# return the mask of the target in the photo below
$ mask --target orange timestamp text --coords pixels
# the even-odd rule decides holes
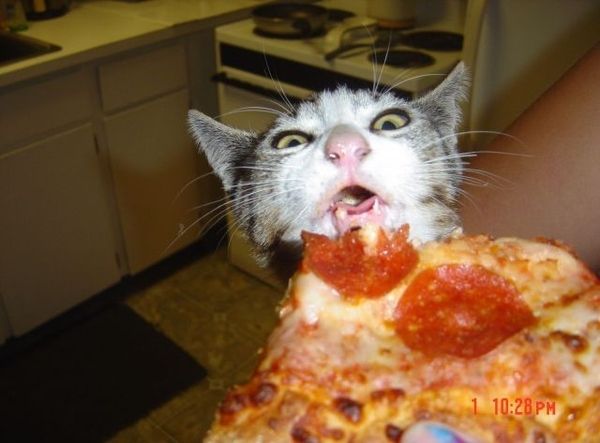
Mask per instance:
[[[507,415],[521,416],[556,415],[556,402],[552,400],[535,399],[527,397],[506,398],[508,397],[493,398],[484,405],[478,401],[480,400],[475,397],[471,399],[473,409],[472,410],[475,415],[481,412],[482,406],[488,414],[490,410],[494,415],[509,416]]]

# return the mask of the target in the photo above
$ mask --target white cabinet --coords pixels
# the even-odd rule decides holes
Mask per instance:
[[[8,321],[8,317],[7,317],[1,294],[0,295],[0,346],[12,335],[12,330]]]
[[[199,156],[187,129],[187,113],[190,107],[190,100],[185,41],[178,40],[167,44],[137,52],[102,65],[98,68],[100,91],[104,115],[104,127],[121,227],[123,234],[129,272],[135,274],[198,239],[202,223],[196,223],[203,204],[215,198],[213,181],[198,179],[202,172]]]
[[[130,55],[102,65],[98,69],[100,92],[104,111],[111,112],[149,99],[187,86],[187,64],[184,43],[180,41],[160,47],[142,50]]]
[[[115,245],[106,196],[91,125],[87,124],[14,150],[0,158],[0,274],[0,290],[13,333],[19,335],[64,311],[119,280],[120,275],[115,256]]]
[[[67,70],[0,89],[0,345],[10,334],[21,335],[117,282],[126,273],[137,273],[199,238],[201,224],[194,224],[204,204],[219,197],[214,180],[198,180],[198,176],[208,171],[208,165],[202,163],[186,127],[189,104],[188,64],[185,37],[114,56],[110,59]]]
[[[197,220],[198,212],[197,208],[202,202],[202,193],[197,178],[199,173],[198,168],[197,154],[186,128],[186,116],[188,108],[188,91],[184,89],[106,118],[105,127],[113,177],[130,272],[136,273],[199,238],[199,225],[188,226]]]

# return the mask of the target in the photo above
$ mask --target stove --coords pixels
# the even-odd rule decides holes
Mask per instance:
[[[403,50],[393,49],[388,51],[384,50],[372,51],[368,57],[369,61],[376,63],[378,65],[382,65],[401,68],[422,68],[430,66],[435,63],[435,59],[426,53],[412,50]]]
[[[287,41],[292,40],[300,40],[316,38],[325,36],[327,31],[323,29],[308,35],[296,34],[281,34],[268,32],[255,27],[253,30],[253,34],[259,37],[278,40],[283,40]]]
[[[313,92],[343,83],[355,88],[371,86],[374,78],[374,60],[376,70],[382,70],[383,52],[389,47],[394,52],[388,55],[381,77],[381,85],[393,85],[400,76],[407,79],[396,92],[401,96],[412,97],[431,89],[443,78],[437,74],[447,74],[460,58],[462,41],[460,28],[446,22],[439,27],[434,23],[408,30],[396,30],[378,29],[375,20],[366,17],[366,1],[354,0],[327,0],[316,3],[331,10],[333,18],[319,34],[302,38],[286,38],[257,32],[252,18],[219,27],[215,31],[220,77],[244,77],[239,79],[267,89],[277,89],[269,75],[278,78],[282,86],[292,88],[299,99]],[[331,60],[326,60],[325,55],[337,49],[341,46],[356,46],[353,50],[343,52]]]
[[[454,32],[440,31],[415,31],[413,32],[405,33],[402,38],[402,43],[410,47],[433,51],[461,51],[463,46],[463,35]]]

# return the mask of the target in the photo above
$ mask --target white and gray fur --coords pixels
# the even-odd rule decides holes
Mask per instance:
[[[389,205],[385,226],[394,229],[408,222],[412,239],[426,241],[446,236],[460,225],[454,208],[462,175],[462,164],[457,153],[457,127],[460,121],[460,101],[464,98],[467,81],[464,65],[460,62],[438,87],[421,97],[409,102],[389,92],[381,93],[368,90],[352,91],[344,87],[322,92],[297,106],[293,113],[281,114],[269,129],[260,134],[234,129],[220,123],[195,110],[189,112],[189,122],[191,133],[222,182],[237,222],[253,246],[258,262],[263,265],[273,265],[285,274],[290,272],[299,257],[301,232],[305,230],[334,236],[331,226],[321,219],[323,207],[335,191],[338,170],[325,156],[324,145],[331,130],[338,125],[349,125],[366,139],[372,151],[360,164],[361,174],[368,189],[381,196]],[[369,130],[373,119],[382,112],[391,108],[399,108],[409,115],[410,123],[390,135]],[[273,139],[283,131],[298,130],[311,135],[311,141],[307,145],[280,150],[273,147]]]

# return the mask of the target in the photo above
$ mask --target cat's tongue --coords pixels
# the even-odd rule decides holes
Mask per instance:
[[[335,203],[333,210],[334,223],[337,230],[340,235],[356,227],[360,227],[369,224],[381,225],[383,221],[384,216],[379,198],[376,196],[372,196],[356,205],[352,205],[341,201]]]

